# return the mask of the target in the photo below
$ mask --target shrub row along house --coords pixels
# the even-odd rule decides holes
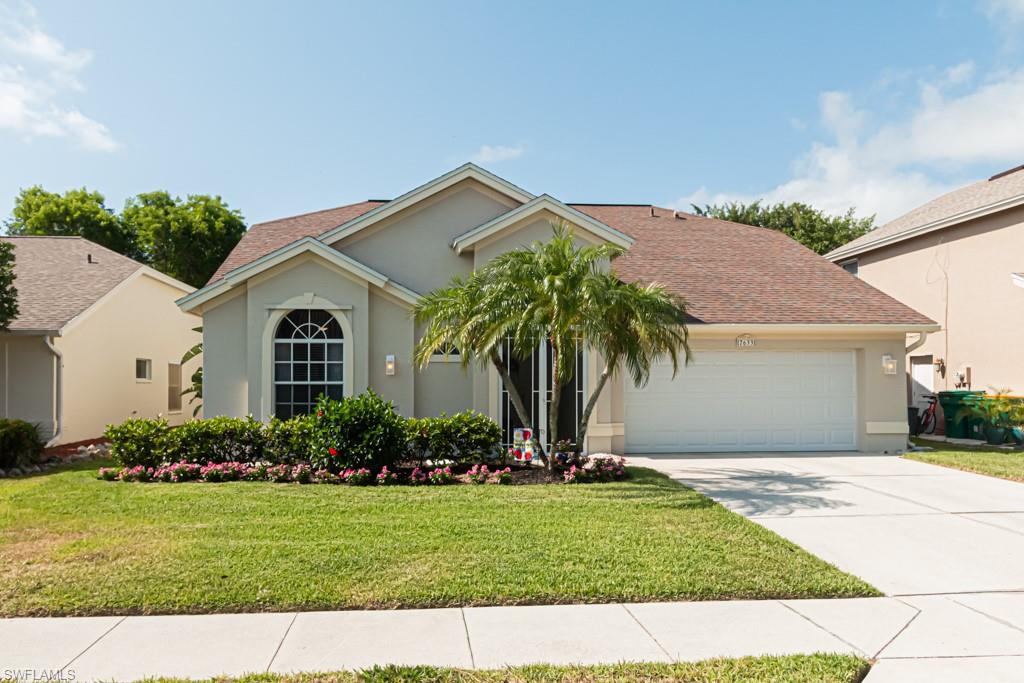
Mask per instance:
[[[567,221],[579,243],[613,243],[627,250],[610,267],[624,281],[658,282],[687,299],[694,361],[673,379],[669,362],[655,367],[646,386],[636,386],[620,372],[602,395],[589,423],[584,450],[622,453],[751,450],[896,450],[906,446],[907,421],[902,378],[907,334],[938,329],[933,321],[884,294],[778,232],[645,205],[566,204],[548,195],[534,195],[470,163],[389,201],[369,201],[254,225],[206,286],[178,300],[183,311],[203,316],[205,415],[285,417],[310,411],[320,393],[333,397],[352,396],[370,387],[408,416],[429,416],[475,408],[499,421],[507,444],[519,423],[495,370],[479,363],[464,371],[455,347],[420,369],[414,365],[414,348],[421,331],[410,314],[422,295],[446,284],[452,276],[466,276],[500,253],[551,238],[551,222]],[[550,353],[542,340],[531,358],[506,358],[544,441],[550,383]],[[580,348],[574,377],[562,397],[576,409],[559,410],[559,436],[569,436],[602,364],[596,353]]]
[[[99,437],[107,425],[131,417],[154,417],[162,413],[173,425],[182,423],[181,393],[193,367],[180,365],[183,354],[201,338],[193,329],[201,323],[197,317],[179,311],[173,301],[195,288],[81,237],[0,237],[14,246],[18,313],[6,332],[0,332],[0,417],[23,420],[37,426],[41,438],[53,446]]]

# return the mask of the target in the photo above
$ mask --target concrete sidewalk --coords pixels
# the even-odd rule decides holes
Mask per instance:
[[[1024,593],[987,594],[832,600],[757,601],[494,607],[455,609],[71,618],[0,619],[0,670],[19,670],[53,678],[57,670],[79,682],[106,680],[129,681],[158,676],[201,678],[257,672],[327,671],[397,663],[492,669],[530,663],[613,663],[623,661],[695,661],[711,657],[824,652],[851,653],[880,661],[867,679],[872,683],[895,681],[1019,681],[1024,670]]]

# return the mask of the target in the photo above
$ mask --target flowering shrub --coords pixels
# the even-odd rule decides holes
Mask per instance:
[[[376,477],[376,481],[377,485],[394,485],[399,483],[397,474],[388,470],[387,466],[384,466]]]
[[[625,478],[626,474],[625,467],[625,459],[619,456],[607,455],[589,456],[583,466],[583,470],[587,473],[588,477],[600,481],[610,481]]]
[[[409,477],[409,484],[414,485],[424,485],[429,482],[427,473],[419,467],[415,467]]]
[[[313,482],[313,469],[307,464],[298,464],[293,467],[291,471],[291,479],[296,482],[302,484],[308,484]]]
[[[486,465],[476,464],[467,473],[467,478],[470,483],[475,484],[485,484],[487,483],[491,473]]]
[[[202,468],[198,465],[190,463],[180,462],[161,467],[156,469],[154,473],[153,478],[159,481],[166,482],[177,482],[198,480],[201,476],[201,472]]]
[[[313,481],[317,483],[330,484],[334,484],[341,483],[340,476],[325,469],[315,470],[313,474]]]
[[[406,420],[395,411],[393,405],[370,390],[358,396],[347,397],[339,401],[320,396],[312,430],[312,450],[309,458],[314,468],[335,471],[356,468],[391,466],[403,455],[406,447]]]
[[[343,482],[350,485],[363,486],[371,484],[373,480],[371,470],[364,468],[353,469],[349,468],[340,475]]]
[[[429,472],[427,476],[430,484],[435,485],[444,485],[452,483],[454,480],[450,467],[447,466],[443,468],[437,468]]]
[[[508,485],[512,483],[512,475],[510,466],[494,472],[492,483],[503,485]]]
[[[142,465],[138,465],[128,468],[123,468],[118,475],[117,479],[121,481],[138,482],[144,482],[151,481],[154,470],[150,467],[146,467]]]
[[[581,468],[579,468],[575,465],[571,465],[568,469],[563,472],[564,483],[584,483],[587,479],[587,473]]]
[[[268,474],[270,467],[269,463],[264,462],[260,462],[249,466],[243,476],[244,481],[264,481],[270,479]]]
[[[105,481],[114,481],[118,479],[122,468],[116,468],[100,467],[97,477]]]
[[[291,477],[292,469],[287,465],[281,464],[267,467],[266,472],[266,476],[271,482],[283,483],[291,481]]]
[[[247,474],[249,467],[243,463],[234,461],[219,463],[209,462],[200,469],[200,478],[207,482],[218,482],[237,481],[241,479]]]

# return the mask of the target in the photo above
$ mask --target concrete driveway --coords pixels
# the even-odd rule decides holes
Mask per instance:
[[[709,496],[725,506],[782,535],[842,569],[861,577],[889,595],[903,595],[1024,590],[1024,484],[933,466],[892,456],[852,454],[699,455],[631,457],[630,463],[655,468]]]

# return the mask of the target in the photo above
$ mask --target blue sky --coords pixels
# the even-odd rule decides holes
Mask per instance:
[[[470,159],[535,193],[546,192],[566,201],[657,203],[685,208],[692,201],[759,198],[807,201],[835,212],[849,206],[886,220],[952,187],[1024,162],[1024,47],[1014,39],[1024,28],[1024,0],[937,2],[617,2],[158,2],[59,2],[0,0],[0,216],[8,215],[18,189],[37,183],[53,191],[82,186],[101,191],[116,208],[130,195],[149,190],[218,194],[254,222],[365,199],[393,197]]]

